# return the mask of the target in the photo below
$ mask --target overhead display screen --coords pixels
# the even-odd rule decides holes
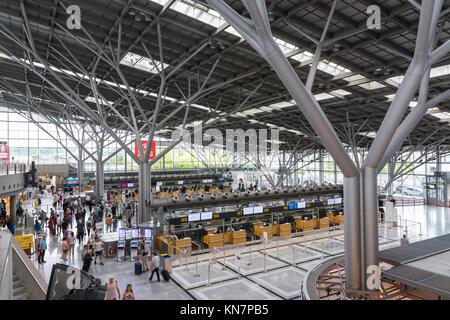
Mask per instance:
[[[201,213],[199,212],[195,212],[197,213],[190,213],[188,217],[188,222],[191,222],[200,221],[201,217]]]
[[[132,238],[133,239],[138,239],[139,237],[139,228],[132,228],[131,232]]]
[[[298,209],[305,208],[306,208],[306,202],[302,201],[303,202],[297,202],[297,205]]]
[[[330,198],[329,200],[328,198],[327,204],[330,205],[335,204],[335,199],[334,198]]]
[[[119,236],[119,240],[123,240],[126,239],[126,228],[119,228],[118,235]]]
[[[335,199],[335,204],[341,204],[342,202],[342,198],[335,198],[334,201]]]
[[[146,239],[148,239],[152,238],[152,228],[145,228],[144,231],[145,233],[144,234]]]
[[[296,202],[292,202],[288,204],[288,208],[291,209],[297,209],[297,203]]]
[[[253,212],[253,207],[246,207],[248,208],[243,208],[243,213],[244,215],[253,214],[254,210]]]
[[[254,214],[259,213],[263,213],[263,206],[256,206],[254,207],[253,208],[253,212]]]
[[[201,220],[208,220],[212,219],[212,211],[207,211],[209,212],[201,212]]]

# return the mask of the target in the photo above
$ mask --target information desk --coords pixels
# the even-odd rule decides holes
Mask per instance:
[[[214,247],[223,247],[224,245],[224,234],[220,233],[222,234],[209,234],[204,236],[203,238],[203,242],[207,244],[210,249]]]
[[[274,231],[275,235],[282,237],[285,237],[291,235],[291,225],[290,223],[287,223],[283,224],[278,224],[274,226]]]

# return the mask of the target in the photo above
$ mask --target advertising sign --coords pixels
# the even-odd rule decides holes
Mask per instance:
[[[149,159],[153,159],[155,157],[156,153],[156,142],[154,141],[153,140],[150,152]],[[145,154],[147,147],[148,141],[146,140],[141,140],[143,150],[144,154]],[[139,149],[138,146],[137,141],[135,141],[135,155],[140,159]]]
[[[25,235],[15,236],[15,238],[24,251],[26,249],[32,249],[33,247],[33,236],[32,234],[30,235]]]
[[[6,142],[0,142],[0,161],[10,161],[10,150],[8,145],[6,145]]]

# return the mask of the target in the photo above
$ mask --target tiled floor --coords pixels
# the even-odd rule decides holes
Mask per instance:
[[[288,267],[284,268],[273,270],[266,273],[262,273],[248,277],[252,280],[264,287],[281,296],[285,299],[293,299],[301,294],[301,283],[306,273],[294,267]]]
[[[250,253],[242,255],[239,263],[235,258],[230,258],[226,259],[226,265],[235,271],[239,271],[242,275],[248,275],[264,271],[264,254],[259,252],[252,252],[250,257]],[[271,257],[267,254],[266,257],[266,270],[270,270],[286,266],[286,263],[279,260]],[[223,264],[222,260],[218,261]]]
[[[279,300],[280,298],[251,281],[245,278],[223,282],[210,287],[203,287],[191,290],[190,293],[196,298],[200,300]]]
[[[101,279],[106,282],[110,275],[114,276],[123,291],[128,283],[132,284],[136,294],[136,299],[174,299],[178,300],[199,299],[220,299],[239,300],[254,299],[258,300],[269,299],[290,299],[298,297],[300,288],[299,284],[306,272],[322,262],[322,245],[323,244],[323,258],[343,252],[344,248],[344,235],[338,235],[329,239],[309,241],[307,245],[297,244],[291,246],[287,244],[278,248],[278,256],[276,248],[267,249],[266,264],[267,272],[264,272],[264,252],[261,246],[259,251],[252,251],[250,265],[250,255],[248,251],[241,252],[240,269],[243,278],[239,279],[237,262],[234,256],[227,256],[226,261],[226,267],[223,271],[223,261],[219,256],[216,263],[211,265],[211,286],[207,287],[208,261],[198,262],[198,269],[199,277],[194,277],[196,264],[188,264],[188,272],[183,265],[173,268],[172,276],[173,280],[167,282],[162,280],[149,282],[149,272],[145,273],[139,276],[134,275],[134,263],[129,261],[125,262],[118,262],[114,259],[104,259],[104,265],[91,264],[90,274]],[[424,206],[418,207],[398,207],[398,213],[402,218],[407,220],[409,240],[413,242],[443,234],[450,233],[450,209]],[[47,263],[39,265],[36,260],[34,263],[48,282],[53,263],[62,263],[61,257],[61,237],[48,235]],[[399,239],[405,231],[404,222],[403,227],[395,229],[389,229],[379,228],[380,250],[387,248],[400,245]],[[81,268],[81,247],[77,242],[74,257],[69,259],[68,264]],[[295,255],[295,266],[292,266],[292,249]],[[421,222],[422,237],[418,236],[420,227],[417,222]],[[43,205],[49,204],[52,199],[44,199]]]
[[[188,270],[183,266],[173,268],[171,277],[179,284],[185,289],[189,289],[201,286],[207,285],[208,281],[208,262],[199,262],[196,270],[195,264],[188,265]],[[222,265],[217,263],[211,264],[210,281],[211,284],[222,281],[237,278],[238,274],[230,270]],[[197,274],[200,276],[195,276]]]

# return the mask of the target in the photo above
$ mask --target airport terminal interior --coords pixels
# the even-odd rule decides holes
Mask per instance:
[[[0,300],[450,300],[450,0],[12,0],[0,1]]]

